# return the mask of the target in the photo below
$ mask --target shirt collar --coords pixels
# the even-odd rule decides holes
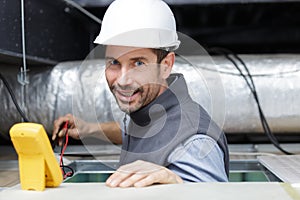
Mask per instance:
[[[148,125],[151,121],[150,115],[152,117],[159,117],[165,113],[171,108],[179,104],[186,98],[189,97],[186,83],[182,74],[175,73],[177,74],[172,74],[168,77],[167,81],[169,86],[165,91],[150,103],[137,111],[130,113],[130,116],[134,123],[135,123],[140,126],[144,126]],[[159,105],[161,106],[154,108],[156,109],[150,109],[155,105]]]

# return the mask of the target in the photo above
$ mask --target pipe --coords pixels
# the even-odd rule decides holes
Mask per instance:
[[[44,125],[48,133],[51,133],[53,122],[57,117],[68,113],[72,113],[88,121],[100,121],[122,120],[123,114],[118,108],[113,97],[108,89],[103,72],[104,60],[89,60],[84,62],[78,61],[60,63],[54,67],[35,67],[31,68],[30,84],[28,88],[28,95],[25,99],[28,111],[27,115],[30,120]],[[192,97],[206,109],[223,129],[226,133],[254,133],[263,132],[259,119],[258,112],[252,95],[245,82],[229,61],[220,56],[213,57],[214,64],[204,57],[197,56],[186,57],[190,64],[179,58],[175,63],[174,71],[184,73]],[[247,65],[253,77],[261,104],[272,131],[276,133],[299,133],[300,127],[300,105],[298,101],[300,97],[300,55],[284,54],[276,55],[240,55]],[[1,99],[0,110],[4,111],[0,121],[0,132],[7,137],[9,128],[15,123],[20,122],[20,117],[2,82],[0,82]],[[16,97],[20,100],[20,86],[15,77],[17,70],[11,66],[1,66],[1,70],[16,93]],[[212,101],[223,106],[217,109],[212,106]],[[215,85],[217,80],[222,83],[221,87]],[[196,73],[191,64],[197,65]],[[220,94],[212,94],[212,92],[220,92]]]

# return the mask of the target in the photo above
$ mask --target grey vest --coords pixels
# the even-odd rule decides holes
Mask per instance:
[[[222,130],[213,121],[208,114],[200,105],[193,101],[189,95],[185,80],[182,74],[171,74],[168,80],[169,84],[169,88],[148,105],[135,112],[130,114],[131,119],[124,137],[120,159],[120,166],[138,160],[142,160],[158,164],[158,165],[167,166],[171,163],[168,162],[168,157],[177,146],[195,134],[204,134],[209,136],[217,142],[224,154],[224,159],[225,169],[228,177],[229,171],[229,156],[226,137]]]

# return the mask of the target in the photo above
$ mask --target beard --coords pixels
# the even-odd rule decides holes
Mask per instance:
[[[128,114],[129,114],[138,110],[143,106],[144,100],[142,97],[142,95],[144,91],[143,87],[138,87],[130,86],[122,87],[114,85],[110,88],[110,89],[113,94],[118,105],[120,110]],[[121,95],[121,99],[120,97]]]

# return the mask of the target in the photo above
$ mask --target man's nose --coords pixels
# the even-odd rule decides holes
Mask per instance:
[[[132,79],[132,71],[129,66],[130,65],[123,65],[121,68],[121,72],[119,77],[118,80],[118,84],[124,86],[132,84],[133,80]]]

